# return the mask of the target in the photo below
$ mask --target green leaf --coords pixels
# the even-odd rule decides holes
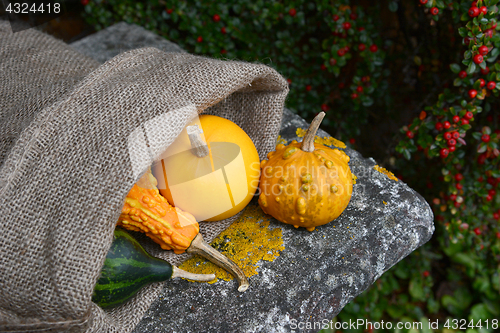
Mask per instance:
[[[392,1],[388,4],[390,5],[388,6],[390,11],[392,12],[396,12],[398,8],[398,5],[396,1]]]
[[[468,29],[464,27],[462,27],[458,29],[458,31],[461,37],[466,37],[467,35]]]
[[[461,69],[459,65],[455,63],[451,64],[450,65],[450,69],[451,69],[453,73],[459,73]]]
[[[410,281],[409,286],[409,292],[411,296],[417,300],[425,300],[425,294],[421,279],[419,278],[414,278]]]
[[[469,318],[470,320],[474,320],[475,323],[479,320],[485,321],[485,320],[493,318],[493,316],[491,313],[483,303],[481,303],[473,306],[470,312]]]
[[[474,73],[476,69],[476,64],[473,62],[471,62],[468,67],[466,71],[467,71],[467,75],[468,73],[469,75]]]
[[[408,160],[412,159],[411,158],[411,154],[408,149],[404,149],[402,152],[404,157]]]

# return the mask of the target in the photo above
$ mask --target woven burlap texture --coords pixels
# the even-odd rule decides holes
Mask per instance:
[[[279,131],[284,102],[289,89],[286,80],[273,69],[264,65],[233,61],[224,61],[186,54],[163,52],[153,48],[144,48],[123,53],[101,65],[78,53],[62,42],[32,29],[13,34],[8,24],[0,21],[0,203],[0,254],[0,331],[130,332],[162,290],[161,282],[145,288],[131,301],[110,311],[104,311],[90,301],[92,292],[113,237],[113,230],[127,193],[136,181],[175,138],[193,116],[202,112],[218,115],[232,120],[245,130],[253,140],[262,159],[273,148]],[[150,242],[143,243],[149,252],[176,265],[186,259],[188,255],[176,255]],[[210,241],[232,222],[228,220],[214,223],[199,223],[205,240]]]

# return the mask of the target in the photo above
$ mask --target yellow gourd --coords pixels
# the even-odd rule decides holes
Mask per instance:
[[[314,142],[315,135],[325,114],[322,112],[313,120],[301,144],[294,140],[287,147],[280,143],[274,152],[268,153],[268,159],[261,162],[260,192],[258,201],[263,211],[280,221],[297,227],[304,227],[311,232],[316,227],[330,222],[338,217],[348,205],[352,194],[353,181],[352,176],[348,163],[350,158],[341,150],[333,149]]]
[[[161,157],[161,161],[153,165],[153,174],[158,180],[160,193],[174,206],[189,212],[199,221],[217,221],[233,216],[244,208],[250,201],[258,187],[260,170],[258,153],[250,137],[236,124],[226,119],[210,115],[203,115],[187,126]]]

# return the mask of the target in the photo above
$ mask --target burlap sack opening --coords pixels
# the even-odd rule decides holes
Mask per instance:
[[[288,86],[286,80],[274,70],[264,65],[233,61],[222,61],[186,54],[165,53],[153,48],[138,49],[121,54],[102,65],[76,52],[62,42],[32,29],[13,34],[7,22],[0,22],[0,198],[0,231],[0,331],[130,332],[162,289],[162,284],[154,284],[142,290],[135,299],[120,307],[106,312],[91,302],[92,291],[112,240],[113,230],[127,192],[160,153],[165,150],[194,114],[204,112],[221,116],[236,122],[251,136],[262,158],[274,148]],[[200,226],[204,236],[209,242],[232,222],[228,220]],[[178,264],[186,258],[161,249],[150,241],[145,245],[150,253]]]

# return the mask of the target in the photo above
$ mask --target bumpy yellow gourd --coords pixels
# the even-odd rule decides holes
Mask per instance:
[[[299,227],[304,227],[311,232],[317,226],[326,224],[337,218],[346,208],[351,198],[353,183],[352,176],[348,163],[350,159],[343,151],[330,148],[320,144],[314,143],[315,134],[324,116],[322,111],[313,121],[304,138],[303,142],[299,143],[295,140],[287,146],[279,144],[274,152],[268,153],[268,159],[261,162],[262,173],[261,171],[259,203],[264,212],[271,215],[279,221]]]

